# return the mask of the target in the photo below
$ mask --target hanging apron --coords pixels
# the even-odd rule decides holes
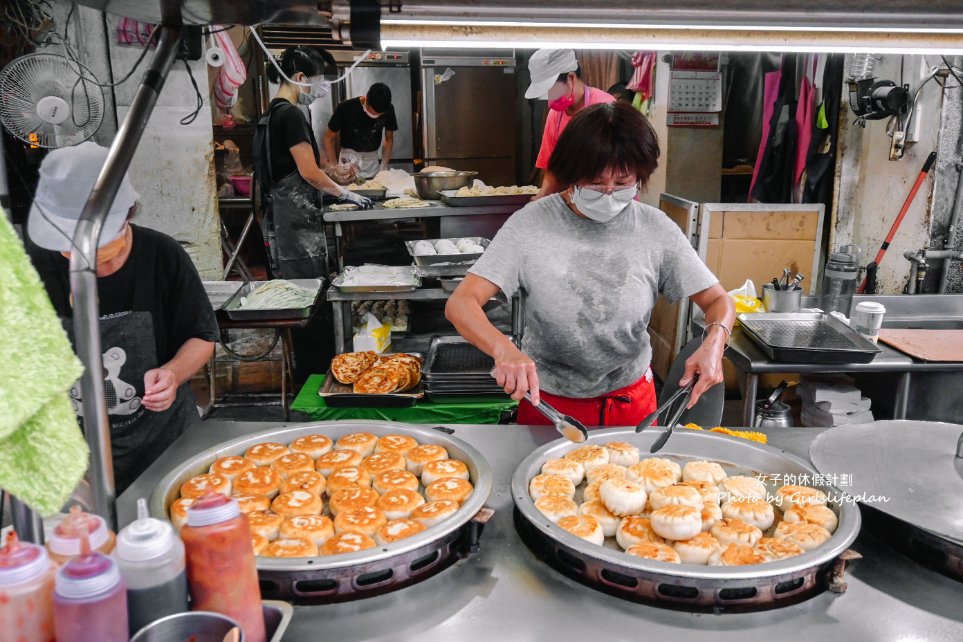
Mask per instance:
[[[635,426],[658,407],[651,368],[636,382],[618,390],[594,398],[573,398],[556,395],[542,391],[539,397],[561,413],[569,415],[577,419],[586,426]],[[525,399],[520,402],[517,418],[517,425],[550,425],[549,420]]]
[[[325,278],[328,273],[328,250],[323,218],[321,192],[303,179],[297,169],[279,180],[274,181],[270,163],[271,135],[270,119],[275,110],[283,105],[277,104],[261,119],[266,121],[264,153],[266,157],[268,173],[272,186],[265,199],[266,210],[262,230],[268,251],[269,267],[273,277],[287,279],[310,278]]]
[[[354,165],[357,168],[359,176],[368,179],[374,178],[380,170],[380,162],[377,150],[369,152],[361,152],[347,148],[342,148],[339,157],[341,163]]]
[[[156,354],[152,313],[141,311],[129,311],[100,317],[100,330],[103,350],[103,367],[107,410],[110,423],[111,444],[116,492],[120,493],[136,480],[198,417],[195,399],[187,383],[178,388],[175,400],[167,410],[160,412],[148,411],[142,405],[145,372],[160,366]],[[83,426],[82,398],[78,382],[68,391],[75,411]],[[60,318],[65,329],[74,345],[73,322],[70,318]]]

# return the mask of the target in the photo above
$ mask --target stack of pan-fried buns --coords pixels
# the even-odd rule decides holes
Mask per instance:
[[[388,394],[408,391],[416,387],[421,382],[421,359],[413,355],[403,353],[379,356],[373,351],[344,353],[335,356],[331,363],[331,371],[336,380],[342,384],[353,386],[353,392],[357,394]]]
[[[770,492],[769,477],[741,475],[730,467],[731,474],[718,462],[651,457],[640,460],[639,449],[623,441],[580,446],[561,457],[545,461],[540,473],[530,480],[529,492],[537,510],[572,535],[601,546],[612,540],[629,555],[669,563],[729,566],[741,566],[776,561],[802,554],[827,542],[839,524],[826,492],[806,486],[784,485]]]
[[[455,513],[474,490],[466,463],[452,459],[441,445],[423,444],[405,434],[387,434],[380,437],[363,431],[342,436],[335,441],[322,434],[304,436],[287,445],[270,441],[252,446],[241,456],[224,456],[213,463],[208,473],[192,478],[182,485],[180,498],[171,504],[170,517],[177,529],[186,523],[187,511],[196,499],[211,490],[234,497],[249,520],[256,555],[278,557],[308,557],[349,553],[397,542],[442,522]]]

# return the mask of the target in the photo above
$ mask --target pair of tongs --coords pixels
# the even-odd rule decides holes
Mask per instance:
[[[662,449],[671,435],[672,431],[689,404],[694,387],[698,380],[698,375],[695,375],[690,383],[676,391],[671,397],[637,425],[636,432],[640,432],[653,423],[661,413],[670,407],[681,398],[681,403],[672,411],[666,424],[666,428],[650,449],[650,453],[654,453]]]
[[[557,432],[572,442],[579,443],[586,441],[588,437],[587,429],[581,422],[567,414],[562,414],[553,407],[543,400],[537,405],[534,404],[530,395],[527,391],[523,397],[537,410],[552,422]],[[495,367],[490,372],[491,377],[495,377]]]

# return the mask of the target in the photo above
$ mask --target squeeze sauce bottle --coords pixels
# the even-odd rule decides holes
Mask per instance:
[[[114,554],[127,588],[127,600],[129,631],[131,636],[147,624],[163,617],[188,610],[188,596],[185,563],[184,545],[176,535],[170,523],[149,517],[146,500],[142,498],[137,501],[138,519],[119,532]]]
[[[179,531],[185,546],[187,575],[193,610],[218,612],[234,619],[239,623],[247,642],[266,642],[266,635],[257,572],[247,516],[241,514],[237,501],[220,494],[211,491],[187,509],[187,524]]]
[[[5,546],[0,547],[0,638],[6,640],[8,635],[12,635],[10,639],[19,642],[54,642],[54,579],[56,567],[49,558],[47,550],[43,546],[20,542],[14,532],[10,532]]]
[[[81,540],[81,555],[72,559],[57,571],[55,583],[55,626],[57,642],[126,642],[128,638],[128,627],[126,589],[117,564],[113,559],[99,552],[91,552],[89,540],[85,535]]]
[[[47,544],[51,559],[62,565],[72,558],[81,554],[81,537],[88,536],[91,550],[108,555],[113,551],[116,539],[115,535],[108,527],[104,519],[99,516],[84,512],[80,507],[75,505],[71,509],[69,513],[53,530]]]

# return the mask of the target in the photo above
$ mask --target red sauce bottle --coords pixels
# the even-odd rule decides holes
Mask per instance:
[[[20,542],[12,530],[7,537],[7,544],[0,548],[0,640],[10,639],[19,642],[54,642],[54,580],[56,565],[52,563],[45,548],[34,544]]]
[[[256,567],[249,525],[246,515],[241,514],[236,500],[217,493],[210,492],[188,508],[187,525],[181,529],[180,534],[185,546],[187,576],[193,610],[218,612],[237,620],[248,642],[266,642],[266,634]]]

